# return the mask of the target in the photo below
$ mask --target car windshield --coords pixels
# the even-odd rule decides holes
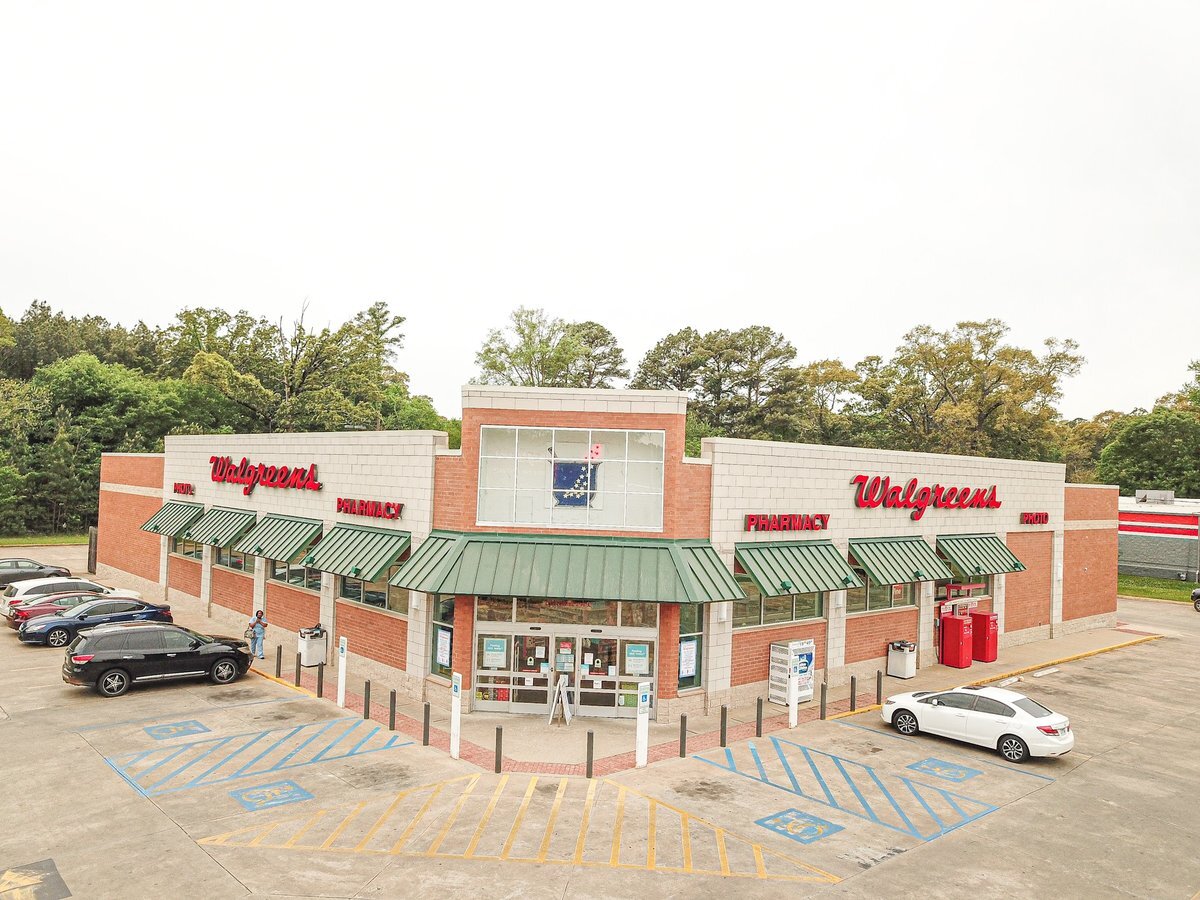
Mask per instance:
[[[202,644],[207,644],[214,643],[213,639],[206,635],[199,633],[187,628],[179,627],[177,630],[198,641]]]
[[[85,615],[97,609],[98,604],[90,603],[83,603],[63,612],[65,615],[72,618],[78,618]]]
[[[1053,712],[1036,702],[1028,698],[1023,698],[1013,701],[1013,705],[1032,716],[1036,718],[1041,718],[1053,715]]]

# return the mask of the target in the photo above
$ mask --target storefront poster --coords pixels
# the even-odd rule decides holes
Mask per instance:
[[[451,664],[451,641],[452,633],[444,629],[439,629],[437,636],[436,659],[438,665],[449,667]]]
[[[798,642],[799,646],[793,648],[793,655],[792,659],[793,671],[798,677],[798,701],[804,702],[812,699],[814,694],[814,676],[815,642],[811,639]]]
[[[484,638],[483,639],[483,667],[502,669],[507,667],[507,640],[503,638]]]
[[[649,674],[649,644],[642,644],[630,643],[625,645],[625,669],[627,675],[640,675]]]
[[[696,656],[697,642],[695,638],[682,640],[680,643],[679,654],[679,677],[683,678],[694,677],[696,669]]]

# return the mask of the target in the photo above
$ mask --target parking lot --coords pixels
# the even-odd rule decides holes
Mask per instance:
[[[623,897],[649,889],[663,896],[720,896],[732,890],[766,896],[991,896],[1051,892],[1060,896],[1192,897],[1200,887],[1200,863],[1192,846],[1200,791],[1200,691],[1197,687],[1200,616],[1183,605],[1122,600],[1119,614],[1132,630],[1163,632],[1160,640],[1064,664],[1013,687],[1070,716],[1078,745],[1067,757],[1012,766],[993,753],[927,736],[905,738],[882,725],[876,712],[799,727],[595,780],[548,774],[492,773],[254,674],[226,687],[200,682],[141,687],[111,701],[61,682],[61,651],[19,645],[13,633],[0,628],[0,715],[3,830],[0,834],[0,898],[188,896],[400,897],[424,892],[495,897]]]

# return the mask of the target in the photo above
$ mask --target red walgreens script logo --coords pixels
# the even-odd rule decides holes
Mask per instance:
[[[230,457],[211,456],[211,481],[243,485],[243,494],[249,496],[257,485],[275,488],[287,488],[320,491],[323,486],[317,479],[317,468],[315,464],[305,467],[272,466],[251,463],[247,458],[242,458],[240,464],[235,465]]]
[[[889,477],[869,476],[860,474],[851,479],[851,484],[858,485],[854,504],[861,508],[899,508],[912,510],[911,517],[914,521],[920,520],[929,506],[941,509],[999,509],[1002,503],[996,498],[996,485],[983,488],[932,486],[919,486],[917,479],[912,478],[902,487],[898,484],[893,485]]]

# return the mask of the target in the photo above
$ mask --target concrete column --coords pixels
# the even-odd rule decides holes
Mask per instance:
[[[935,614],[936,584],[932,582],[920,582],[918,586],[918,602],[919,612],[918,635],[918,668],[936,664],[935,630],[934,625]]]
[[[732,666],[732,601],[706,604],[706,644],[703,665],[703,683],[706,690],[706,701],[712,709],[730,700]]]
[[[335,588],[336,576],[329,573],[322,573],[319,606],[319,614],[321,623],[326,629],[329,635],[327,663],[331,665],[336,664],[338,643],[337,639]]]
[[[1064,531],[1061,526],[1054,531],[1052,556],[1051,607],[1050,612],[1051,637],[1059,636],[1063,621],[1063,583],[1064,567],[1063,563],[1064,551]]]
[[[1005,607],[1006,575],[993,575],[992,594],[992,610],[997,614],[998,634],[1002,635],[1006,632],[1005,623]],[[1000,540],[1005,540],[1003,534]]]
[[[424,699],[424,689],[425,679],[430,673],[430,627],[433,605],[431,597],[419,591],[409,591],[409,606],[406,657],[406,672],[410,679],[414,695],[418,699]]]
[[[170,539],[165,536],[160,536],[160,559],[158,583],[166,591],[168,573],[168,559],[170,544]]]
[[[824,672],[825,680],[831,684],[840,683],[845,665],[846,637],[846,590],[829,592],[827,596],[826,618],[827,622],[825,668]]]
[[[205,607],[207,615],[211,618],[212,578],[213,552],[215,548],[205,543],[202,547],[201,568],[200,601]]]
[[[266,596],[267,568],[271,561],[256,556],[253,580],[251,616],[255,610],[262,609],[266,617],[270,619],[271,611],[267,609]]]

